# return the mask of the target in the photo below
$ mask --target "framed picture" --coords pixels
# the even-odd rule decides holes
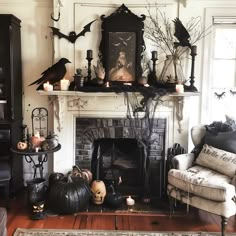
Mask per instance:
[[[131,83],[135,83],[142,73],[141,61],[145,47],[143,36],[144,29],[144,25],[143,21],[146,17],[143,15],[139,17],[131,12],[123,3],[114,13],[107,17],[103,15],[101,16],[102,24],[102,37],[99,49],[100,53],[100,58],[102,62],[105,69],[106,75],[106,81],[114,83],[116,82],[121,83],[127,82]]]

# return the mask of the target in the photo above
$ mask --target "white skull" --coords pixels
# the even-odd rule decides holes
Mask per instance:
[[[91,185],[92,199],[93,203],[98,205],[103,203],[104,201],[104,199],[106,195],[106,188],[104,182],[100,180],[94,180]]]

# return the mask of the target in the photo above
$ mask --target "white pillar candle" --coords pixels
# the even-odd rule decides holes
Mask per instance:
[[[180,84],[176,84],[176,92],[179,93],[184,93],[184,85]]]
[[[69,86],[70,83],[68,82],[70,81],[63,78],[60,82],[61,91],[62,90],[68,90]]]
[[[48,82],[47,82],[43,84],[43,87],[45,91],[53,91],[53,85],[52,85]]]
[[[127,199],[126,197],[126,204],[129,206],[133,206],[135,204],[135,200],[131,198],[131,197],[130,195]]]

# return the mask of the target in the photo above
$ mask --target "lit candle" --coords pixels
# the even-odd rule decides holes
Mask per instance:
[[[69,84],[69,80],[66,80],[64,77],[60,82],[61,91],[62,90],[68,90]]]
[[[106,87],[110,87],[109,82],[106,82]]]
[[[180,84],[176,84],[176,92],[179,93],[184,93],[184,85]]]
[[[93,59],[93,51],[91,50],[87,50],[87,59]]]
[[[129,206],[133,206],[135,204],[135,200],[131,198],[131,197],[130,195],[127,199],[126,197],[126,204]]]
[[[45,91],[53,91],[53,85],[51,85],[47,80],[47,82],[43,84],[43,87]]]
[[[151,52],[152,54],[152,60],[157,60],[157,51],[153,51]]]

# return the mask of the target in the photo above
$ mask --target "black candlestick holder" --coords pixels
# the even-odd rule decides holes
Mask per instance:
[[[151,58],[153,67],[151,72],[150,73],[148,77],[148,84],[153,85],[155,85],[157,83],[156,68],[156,62],[158,59],[153,57]]]
[[[88,62],[88,71],[87,78],[87,82],[90,82],[91,80],[91,62],[93,59],[94,58],[90,57],[87,56],[86,58]]]
[[[21,128],[21,141],[23,142],[27,141],[26,130],[27,126],[28,125],[22,124],[20,128]]]
[[[194,44],[192,47],[191,45],[191,50],[190,54],[192,58],[191,67],[190,83],[190,85],[189,86],[185,86],[185,88],[187,91],[196,92],[198,91],[196,87],[194,86],[195,80],[194,81],[195,77],[194,75],[195,69],[195,58],[197,54],[196,51],[197,48]]]

